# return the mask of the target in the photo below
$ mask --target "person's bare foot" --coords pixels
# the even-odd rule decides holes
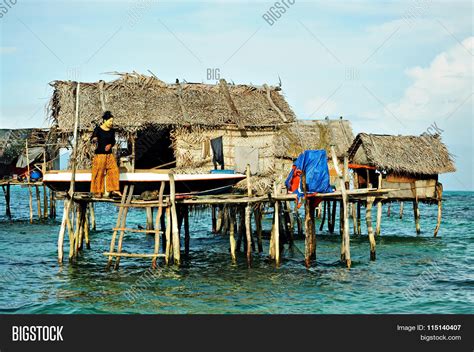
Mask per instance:
[[[119,191],[111,191],[110,193],[110,197],[122,197],[122,193]]]
[[[95,193],[92,195],[96,198],[102,198],[103,194],[101,193]]]

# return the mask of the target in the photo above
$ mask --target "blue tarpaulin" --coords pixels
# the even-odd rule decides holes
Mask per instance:
[[[285,182],[286,186],[289,191],[297,194],[299,198],[303,197],[302,178],[301,176],[304,171],[306,177],[307,189],[307,193],[330,193],[334,191],[330,185],[330,179],[327,161],[327,155],[325,150],[307,150],[298,156]]]

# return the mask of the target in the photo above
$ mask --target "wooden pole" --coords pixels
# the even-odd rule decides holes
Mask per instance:
[[[248,202],[245,209],[245,226],[246,230],[247,248],[247,262],[250,267],[252,259],[252,240],[251,217],[251,206]],[[252,197],[252,189],[250,177],[251,175],[250,168],[250,164],[246,164],[246,177],[247,191],[247,195],[249,198]]]
[[[391,215],[391,203],[388,203],[387,208],[387,217],[390,217]]]
[[[78,139],[79,115],[79,109],[80,83],[77,83],[76,92],[75,120],[74,129],[74,135],[73,133],[74,143],[73,148],[71,156],[72,160],[72,169],[70,185],[69,194],[68,192],[69,199],[65,200],[64,205],[63,217],[58,238],[58,262],[61,264],[63,260],[63,251],[64,237],[65,229],[67,221],[67,215],[71,206],[73,199],[75,183],[76,166]]]
[[[168,206],[166,209],[166,228],[165,235],[166,241],[165,258],[165,262],[168,266],[171,253],[171,208]]]
[[[332,203],[332,205],[331,217],[330,222],[328,217],[328,229],[331,234],[335,233],[334,232],[335,224],[336,212],[337,206],[337,202],[338,201],[334,200],[330,203]],[[328,215],[329,217],[329,212]]]
[[[321,202],[324,203],[322,213],[322,218],[321,223],[319,229],[320,232],[323,231],[325,221],[326,217],[326,210],[328,206],[328,202],[326,201]]]
[[[131,164],[132,172],[135,172],[136,156],[136,134],[133,134],[131,138],[132,153]]]
[[[217,231],[217,224],[216,211],[217,207],[214,205],[212,205],[211,208],[212,223],[212,227],[211,231],[212,233],[216,233]]]
[[[442,199],[443,187],[441,183],[437,182],[436,187],[436,192],[438,209],[437,216],[437,223],[434,232],[434,237],[436,237],[438,233],[440,227],[442,215]]]
[[[316,246],[312,244],[314,237],[313,239],[314,217],[314,210],[311,204],[311,200],[307,196],[307,190],[306,175],[303,171],[301,180],[304,197],[305,207],[305,221],[304,225],[305,229],[305,263],[306,267],[310,267],[311,259],[315,256],[315,252]],[[312,252],[314,247],[314,253]]]
[[[88,216],[89,210],[89,203],[86,203],[84,206],[84,211],[83,209],[84,215],[84,237],[87,249],[90,249],[90,241],[89,237],[90,227],[89,214]]]
[[[122,248],[123,238],[125,233],[124,229],[126,226],[126,221],[133,194],[134,188],[133,184],[127,188],[128,194],[126,194],[124,191],[123,196],[126,196],[126,200],[123,206],[123,210],[121,213],[119,212],[118,220],[120,220],[120,229],[121,227],[120,234],[118,239],[117,248],[117,253],[121,254]],[[116,258],[114,267],[116,271],[119,268],[121,256],[116,257]],[[115,247],[115,238],[113,234],[111,244],[111,253]],[[116,234],[116,230],[114,230],[114,234]],[[109,256],[109,262],[111,257]]]
[[[35,185],[36,200],[37,206],[38,219],[41,220],[42,218],[41,200],[41,197],[38,185]]]
[[[235,210],[233,207],[229,208],[229,235],[230,249],[232,261],[235,262],[236,260],[236,250],[235,231],[235,227],[236,223],[235,218],[236,214]]]
[[[151,207],[146,207],[146,230],[153,230],[153,208]]]
[[[94,204],[95,203],[91,202],[89,204],[90,225],[93,231],[97,230],[96,229],[96,220],[95,213]]]
[[[176,192],[174,176],[173,173],[169,174],[170,186],[170,193],[171,215],[172,235],[173,255],[175,264],[180,265],[180,239],[178,227],[178,222],[177,215],[175,197],[176,199]]]
[[[280,261],[280,244],[279,239],[280,235],[279,228],[279,206],[278,201],[275,201],[274,206],[274,234],[273,238],[274,242],[275,260],[278,268]],[[278,195],[278,191],[276,181],[274,184],[274,195],[276,196]]]
[[[416,231],[417,234],[420,234],[421,230],[420,229],[420,216],[418,200],[416,185],[417,184],[413,183],[411,185],[413,196],[414,196],[413,205],[414,216]]]
[[[256,229],[257,236],[258,252],[261,253],[263,252],[262,233],[262,204],[260,203],[255,207],[254,212],[254,218]]]
[[[156,216],[154,229],[156,230],[155,234],[154,243],[154,254],[159,254],[159,249],[161,232],[163,229],[161,226],[161,221],[163,209],[163,198],[165,186],[165,182],[163,180],[160,185],[159,198],[159,205]],[[157,257],[152,258],[152,268],[156,268],[157,264],[156,266]]]
[[[403,217],[403,212],[404,202],[400,201],[399,216],[400,219],[404,218]]]
[[[188,258],[189,255],[190,247],[190,240],[189,221],[189,210],[188,206],[184,206],[183,208],[184,224],[184,240],[185,250],[185,254]]]
[[[377,209],[376,226],[375,235],[378,236],[380,235],[381,228],[382,210],[382,202],[380,199],[377,203]]]
[[[11,222],[12,218],[12,217],[10,205],[10,182],[8,181],[5,188],[5,185],[2,185],[2,188],[4,193],[6,208],[6,215],[9,219]]]
[[[353,235],[357,235],[357,221],[358,223],[357,214],[357,207],[356,203],[351,203],[351,207],[353,223]]]
[[[343,229],[341,249],[341,260],[346,262],[346,266],[349,268],[351,267],[350,244],[349,227],[348,214],[347,204],[348,206],[348,197],[346,188],[346,184],[344,181],[343,173],[339,169],[337,158],[335,150],[334,145],[331,145],[331,150],[332,160],[339,179],[339,183],[341,191],[342,197],[342,212],[340,215],[343,219]]]
[[[361,235],[361,203],[358,199],[357,204],[357,235]]]
[[[73,259],[75,254],[75,249],[74,251],[75,246],[74,231],[71,219],[71,211],[72,209],[72,217],[74,217],[74,205],[72,205],[71,209],[68,209],[68,211],[66,215],[66,223],[68,232],[69,240],[69,262],[72,262]],[[64,212],[66,209],[66,203],[63,208],[64,208]],[[65,203],[68,201],[66,200],[63,202]]]
[[[55,195],[53,190],[49,190],[50,198],[50,200],[49,204],[50,208],[49,215],[51,219],[55,219],[56,217],[56,204]]]
[[[374,235],[373,231],[371,214],[372,208],[373,203],[375,199],[375,197],[367,197],[366,214],[366,221],[370,246],[370,260],[373,260],[372,261],[376,259],[376,244]]]
[[[46,219],[48,218],[48,202],[47,189],[45,185],[43,183],[43,218]]]

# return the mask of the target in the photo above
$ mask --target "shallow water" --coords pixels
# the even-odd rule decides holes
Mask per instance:
[[[340,247],[339,236],[319,232],[317,239],[317,262],[308,270],[303,265],[304,240],[296,240],[296,249],[292,251],[285,250],[281,266],[277,268],[263,255],[254,254],[253,267],[247,268],[245,255],[241,253],[236,264],[231,264],[227,238],[210,233],[210,214],[194,214],[190,215],[191,231],[191,253],[180,268],[160,266],[156,271],[150,271],[150,260],[122,258],[120,271],[104,271],[106,257],[101,254],[108,249],[112,227],[115,223],[116,211],[114,206],[102,204],[96,205],[97,231],[91,233],[91,250],[84,249],[76,264],[59,267],[56,262],[56,246],[61,214],[57,217],[58,221],[28,223],[28,190],[13,187],[12,198],[13,224],[6,220],[4,198],[0,199],[0,313],[293,313],[474,313],[474,276],[473,272],[474,228],[472,220],[474,216],[473,192],[444,192],[443,221],[437,238],[433,238],[437,207],[421,205],[421,235],[416,236],[411,204],[406,203],[404,218],[399,220],[397,204],[392,205],[392,217],[387,217],[385,205],[382,223],[382,236],[377,239],[377,261],[369,261],[369,247],[363,220],[361,237],[351,236],[352,269],[348,270],[338,263]],[[132,252],[152,252],[153,239],[142,234],[132,234],[125,237],[124,250]],[[145,222],[145,212],[131,210],[129,217],[128,227],[135,227]],[[264,242],[264,253],[268,253],[268,238]],[[265,230],[270,228],[270,219],[266,219]],[[66,239],[65,248],[67,257],[68,244]]]

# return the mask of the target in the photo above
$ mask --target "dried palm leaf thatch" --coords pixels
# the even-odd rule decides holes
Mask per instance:
[[[282,124],[282,119],[278,112],[274,110],[268,99],[264,88],[245,85],[235,85],[225,84],[237,113],[232,108],[220,84],[183,83],[167,84],[158,79],[133,72],[131,73],[119,74],[119,78],[110,82],[81,83],[79,102],[82,130],[92,130],[99,121],[104,110],[112,110],[118,129],[131,132],[141,129],[144,124],[165,125],[188,125],[219,126],[236,123],[236,118],[246,126],[256,126]],[[54,90],[49,106],[50,117],[61,130],[69,132],[73,130],[77,82],[57,80],[50,83]],[[295,120],[295,115],[277,87],[271,87],[271,100],[290,122]]]
[[[418,136],[402,136],[384,135],[359,133],[349,149],[349,160],[355,163],[368,165],[377,167],[378,169],[399,174],[424,175],[434,175],[449,172],[453,172],[456,170],[453,160],[446,147],[442,142],[439,135],[433,135],[425,134]]]

